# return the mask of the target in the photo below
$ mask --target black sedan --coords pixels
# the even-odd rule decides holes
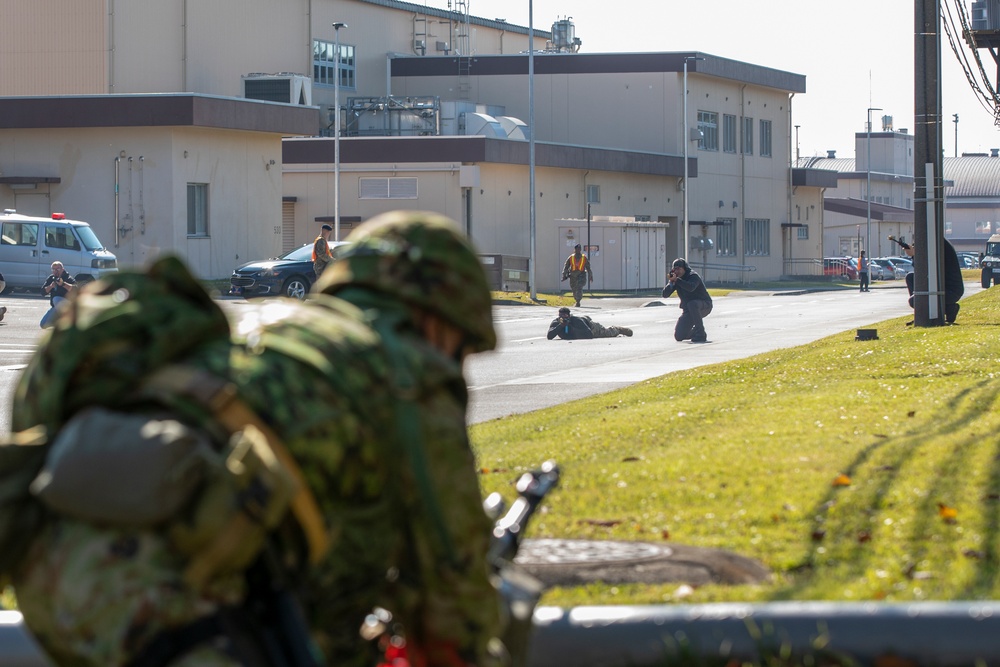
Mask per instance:
[[[286,253],[280,257],[250,262],[240,266],[233,271],[229,294],[248,298],[268,296],[285,296],[303,300],[316,279],[313,269],[312,254],[313,243],[309,243]],[[330,242],[331,251],[335,259],[347,243],[343,242]]]

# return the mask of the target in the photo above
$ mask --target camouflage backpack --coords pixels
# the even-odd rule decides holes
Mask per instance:
[[[22,377],[15,393],[12,436],[0,445],[0,584],[9,579],[36,534],[43,529],[52,511],[92,521],[165,529],[175,547],[190,558],[186,576],[191,585],[201,586],[216,573],[246,567],[262,547],[266,534],[290,515],[295,518],[314,561],[326,550],[326,533],[319,511],[296,465],[277,436],[238,398],[235,389],[219,378],[184,364],[184,359],[201,346],[230,346],[230,331],[226,317],[178,259],[160,259],[145,273],[121,272],[83,288],[59,316]],[[147,474],[153,477],[130,488],[152,488],[145,504],[114,496],[115,483],[104,484],[101,475],[113,476],[117,458],[125,458],[129,476]],[[168,425],[149,437],[149,422]],[[162,459],[165,444],[175,447],[173,458]],[[182,475],[168,469],[181,461],[186,466]]]

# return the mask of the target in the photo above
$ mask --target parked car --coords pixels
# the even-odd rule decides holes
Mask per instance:
[[[827,276],[834,276],[839,277],[844,280],[854,280],[858,279],[858,273],[856,261],[853,257],[830,257],[823,259],[823,274]]]
[[[890,256],[886,257],[895,265],[903,269],[907,273],[913,272],[913,259],[906,256]]]
[[[871,264],[874,278],[874,269],[878,267],[880,275],[878,279],[885,280],[903,279],[907,272],[906,267],[898,264],[889,258],[884,257],[880,258],[875,258],[871,260]]]
[[[230,295],[247,297],[284,296],[303,300],[316,279],[313,269],[312,253],[313,243],[308,243],[279,257],[245,263],[234,270],[231,279]],[[339,256],[347,242],[330,242],[331,251],[335,259]]]
[[[961,268],[966,269],[979,268],[979,262],[978,253],[963,251],[957,253]]]

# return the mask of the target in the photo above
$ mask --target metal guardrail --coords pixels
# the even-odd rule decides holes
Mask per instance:
[[[947,667],[1000,665],[1000,602],[853,603],[816,602],[746,603],[719,603],[700,605],[549,607],[536,609],[528,667],[660,667],[667,665],[759,664],[894,665]],[[0,612],[0,665],[7,667],[52,667],[22,627],[19,612]]]
[[[705,262],[700,262],[688,260],[690,265],[702,278],[705,282],[720,283],[731,283],[746,284],[750,282],[748,274],[757,271],[757,267],[750,265],[739,265]]]
[[[45,657],[32,637],[28,634],[23,625],[21,613],[14,611],[6,611],[0,610],[0,664],[4,667],[52,667],[52,663]]]
[[[535,627],[528,667],[566,666],[579,667],[661,667],[668,665],[754,664],[759,665],[892,665],[949,667],[1000,665],[1000,603],[925,602],[909,604],[789,602],[761,604],[721,604],[633,607],[538,608],[535,614]]]

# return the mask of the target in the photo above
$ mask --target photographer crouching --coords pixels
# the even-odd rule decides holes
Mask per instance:
[[[42,287],[43,294],[50,297],[50,308],[44,315],[40,322],[41,328],[48,328],[52,326],[52,321],[55,316],[56,310],[60,303],[66,299],[70,290],[76,285],[76,280],[66,272],[63,263],[56,261],[51,264],[51,274],[45,281]]]
[[[681,315],[676,323],[674,336],[677,341],[689,340],[693,343],[707,343],[707,336],[702,319],[711,314],[713,307],[712,300],[701,278],[682,257],[673,261],[671,269],[668,274],[668,281],[661,294],[665,298],[676,292],[680,300]]]

